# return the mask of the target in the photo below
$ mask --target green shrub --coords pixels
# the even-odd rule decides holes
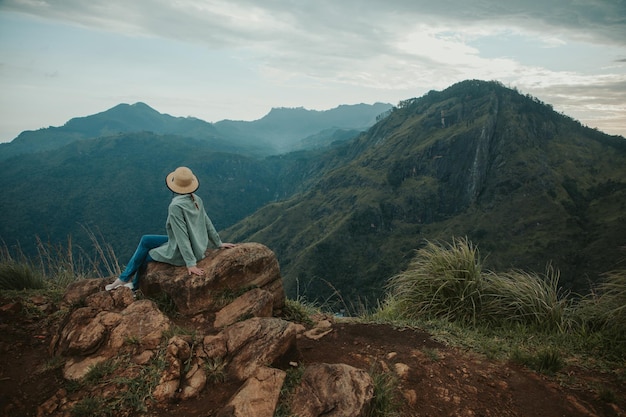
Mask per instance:
[[[481,308],[481,294],[482,288],[481,262],[478,249],[466,239],[455,239],[447,248],[428,242],[426,247],[419,250],[407,269],[390,280],[388,287],[395,301],[398,314],[406,318],[416,318],[423,315],[470,323],[475,323]]]
[[[0,263],[0,290],[15,290],[36,289],[40,289],[44,288],[44,280],[42,275],[36,272],[28,265],[24,263],[19,263],[11,261]]]
[[[533,326],[540,330],[550,331],[555,330],[563,331],[568,327],[567,320],[571,305],[571,301],[560,293],[558,284],[559,278],[558,272],[548,265],[546,275],[543,277],[516,270],[500,274],[491,273],[486,275],[483,287],[481,316],[486,321],[496,325],[516,323]]]
[[[549,331],[557,329],[563,332],[568,325],[568,315],[571,310],[571,301],[560,293],[558,285],[559,273],[549,265],[544,277],[516,270],[504,273],[482,272],[480,255],[478,249],[466,239],[456,239],[447,248],[430,243],[423,249],[419,250],[407,269],[391,279],[388,285],[389,294],[383,308],[386,312],[380,314],[410,319],[421,317],[432,318],[441,318],[468,324],[483,324],[491,326],[500,326],[515,323],[533,326]]]
[[[626,270],[611,271],[603,276],[603,280],[591,293],[580,301],[576,310],[576,315],[583,331],[600,332],[603,337],[606,347],[621,354],[621,358],[626,356]]]
[[[313,306],[309,305],[301,299],[296,300],[286,299],[285,301],[285,305],[283,308],[283,318],[286,320],[307,325],[312,325],[314,324],[311,316],[319,312]]]

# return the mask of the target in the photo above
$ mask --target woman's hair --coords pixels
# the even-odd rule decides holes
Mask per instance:
[[[197,202],[193,193],[189,193],[190,196],[192,200],[193,201],[196,208],[197,209],[199,209],[199,206]]]

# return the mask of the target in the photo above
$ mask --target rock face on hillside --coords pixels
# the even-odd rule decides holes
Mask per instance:
[[[295,349],[298,338],[318,332],[305,332],[305,327],[277,317],[286,303],[277,260],[267,247],[251,242],[228,250],[212,251],[199,264],[207,273],[201,277],[189,277],[185,268],[155,263],[151,264],[141,282],[142,296],[125,287],[106,292],[103,287],[113,279],[87,279],[72,284],[65,293],[63,303],[70,311],[57,330],[50,346],[50,353],[65,360],[63,375],[67,380],[91,381],[104,396],[111,396],[124,387],[119,381],[139,376],[144,383],[150,383],[151,372],[155,372],[150,396],[158,404],[167,404],[197,397],[210,379],[236,381],[242,385],[219,412],[218,416],[274,416],[287,371],[277,365],[293,369],[300,365],[289,356]],[[367,372],[344,364],[321,364],[307,367],[300,386],[295,388],[291,404],[301,416],[365,416],[373,397],[373,383]],[[65,416],[78,402],[60,389],[56,394],[39,407],[38,416]],[[192,334],[181,332],[159,308],[163,300],[172,300],[179,314],[191,316],[197,327]],[[143,297],[151,294],[159,303]]]

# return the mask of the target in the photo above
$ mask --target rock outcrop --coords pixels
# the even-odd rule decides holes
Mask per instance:
[[[232,297],[254,288],[260,288],[270,293],[272,297],[272,308],[274,315],[279,315],[285,300],[285,295],[278,261],[272,251],[265,246],[257,243],[245,243],[226,250],[211,250],[207,252],[207,257],[197,264],[206,271],[204,276],[189,276],[186,269],[162,263],[154,262],[149,264],[145,275],[140,282],[141,291],[148,297],[161,293],[167,294],[171,299],[180,313],[190,316],[207,311],[216,311],[232,302]]]
[[[204,276],[188,277],[186,268],[156,263],[149,264],[137,295],[124,286],[106,292],[103,286],[114,279],[86,279],[72,284],[65,293],[62,304],[68,311],[49,346],[51,354],[65,359],[63,374],[69,380],[97,379],[93,375],[100,365],[100,373],[113,373],[119,377],[97,380],[98,390],[108,397],[123,388],[118,381],[129,380],[137,376],[152,387],[149,396],[157,405],[183,401],[200,395],[208,383],[223,380],[236,381],[242,385],[218,412],[218,416],[274,416],[288,370],[300,366],[292,357],[299,337],[320,338],[332,331],[330,322],[324,321],[307,332],[304,326],[279,318],[286,301],[277,260],[268,247],[249,242],[227,250],[211,251],[198,265],[206,271]],[[366,416],[373,396],[373,383],[367,372],[342,364],[316,364],[305,367],[300,385],[294,388],[291,408],[301,416]],[[39,415],[65,415],[78,401],[59,391],[39,408]],[[157,307],[164,297],[173,302],[179,315],[187,316],[197,327],[190,332],[182,331]]]
[[[369,407],[374,395],[374,385],[371,377],[366,371],[355,368],[345,364],[313,364],[306,368],[301,381],[294,394],[291,405],[292,412],[299,417],[316,417],[320,416],[335,417],[364,417],[368,415]]]

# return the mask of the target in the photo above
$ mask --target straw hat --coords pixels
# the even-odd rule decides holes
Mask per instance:
[[[199,182],[195,176],[189,168],[185,167],[180,167],[166,176],[166,184],[169,189],[178,194],[187,194],[192,193],[197,190],[199,186]]]

